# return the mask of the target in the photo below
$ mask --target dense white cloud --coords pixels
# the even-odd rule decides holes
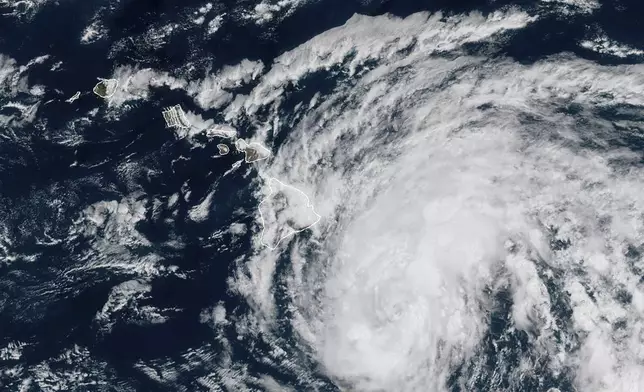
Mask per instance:
[[[95,269],[102,269],[115,270],[130,275],[143,278],[148,278],[170,274],[181,276],[176,266],[166,266],[161,263],[162,259],[157,253],[150,252],[142,256],[133,254],[132,250],[136,248],[144,248],[151,245],[146,237],[137,230],[136,224],[145,219],[147,211],[147,200],[139,193],[135,193],[121,200],[101,201],[90,205],[83,211],[70,229],[70,239],[82,236],[90,241],[91,248],[80,257],[83,263],[67,271],[67,273],[75,273]]]
[[[270,106],[278,117],[283,86],[288,82],[301,83],[309,72],[337,67],[352,76],[353,84],[318,97],[316,106],[300,113],[284,144],[266,166],[257,167],[263,178],[277,177],[302,188],[323,218],[313,229],[311,242],[292,240],[288,274],[275,276],[280,254],[263,247],[229,280],[233,289],[247,297],[254,310],[254,319],[265,332],[276,322],[275,278],[287,285],[293,325],[303,343],[332,379],[357,391],[399,390],[404,391],[445,390],[454,367],[486,354],[480,345],[489,328],[489,314],[495,308],[493,294],[508,289],[512,299],[511,325],[531,336],[531,355],[548,358],[546,368],[531,370],[532,357],[519,358],[522,364],[496,363],[514,386],[527,374],[571,372],[580,391],[625,391],[644,384],[640,331],[644,325],[639,279],[626,256],[626,247],[643,242],[644,172],[637,163],[641,154],[610,145],[621,137],[609,122],[595,113],[622,104],[644,107],[644,69],[640,65],[607,67],[561,55],[528,66],[499,58],[437,55],[445,51],[457,52],[463,43],[500,38],[504,32],[528,24],[533,18],[516,11],[485,17],[475,14],[444,19],[421,14],[406,19],[354,17],[342,27],[326,32],[277,59],[242,105],[232,105],[231,117]],[[545,286],[557,283],[556,292],[573,308],[570,320],[559,320],[552,295]],[[618,286],[640,301],[630,304],[616,300]],[[464,372],[457,382],[467,387],[476,374]],[[618,335],[612,331],[620,322],[626,326]],[[569,343],[577,341],[582,350],[572,351]],[[551,241],[560,241],[566,246],[552,247]],[[362,67],[367,58],[372,60],[369,68]]]
[[[644,56],[644,51],[621,44],[604,35],[600,35],[592,39],[583,40],[579,45],[583,47],[601,54],[605,54],[622,58],[625,58],[633,56]]]
[[[0,98],[11,98],[20,93],[29,93],[35,96],[41,96],[44,92],[44,87],[39,85],[29,86],[27,75],[27,71],[32,67],[36,65],[41,64],[47,60],[49,56],[45,55],[33,59],[24,65],[18,65],[15,59],[2,54],[0,54]]]
[[[49,3],[56,3],[49,0],[0,0],[0,6],[7,10],[11,10],[11,12],[6,12],[2,15],[12,16],[21,19],[29,19],[35,15],[43,6]]]
[[[304,5],[309,1],[305,0],[262,0],[254,6],[254,7],[243,14],[244,18],[253,20],[258,25],[266,24],[272,22],[278,22],[290,15],[298,8]]]
[[[497,12],[486,17],[479,14],[473,14],[468,17],[458,16],[445,17],[439,13],[431,15],[424,13],[415,14],[403,20],[390,16],[380,17],[376,26],[370,26],[371,18],[356,14],[343,26],[332,29],[277,58],[271,68],[247,99],[229,107],[230,115],[235,114],[243,108],[245,112],[252,115],[259,108],[275,102],[279,103],[285,87],[290,83],[296,82],[308,74],[321,70],[328,70],[333,66],[345,63],[345,68],[349,75],[354,75],[360,67],[370,60],[382,58],[398,58],[405,50],[413,48],[416,53],[423,52],[427,54],[455,49],[466,43],[480,41],[501,32],[522,27],[536,19],[522,12],[514,12],[507,14]]]
[[[17,140],[21,139],[22,133],[14,133],[13,129],[21,128],[28,124],[33,123],[36,119],[38,110],[41,105],[41,100],[46,91],[44,86],[40,85],[30,85],[28,78],[28,71],[33,67],[43,63],[50,58],[46,55],[34,58],[24,65],[20,65],[12,58],[0,53],[0,135],[9,140]]]
[[[188,211],[188,216],[192,221],[199,222],[203,222],[208,218],[215,193],[214,189],[213,191],[209,192],[207,196],[198,204],[197,204]]]
[[[596,0],[541,0],[543,3],[557,5],[557,11],[566,14],[588,14],[593,12],[600,8],[600,2]]]
[[[82,33],[79,41],[83,44],[90,44],[99,41],[107,36],[107,29],[100,20],[95,20],[85,28]]]
[[[29,345],[23,342],[9,342],[9,344],[1,349],[0,350],[0,360],[5,361],[13,360],[17,360],[21,358],[24,347]]]
[[[235,97],[233,90],[248,84],[259,77],[263,73],[264,65],[258,61],[244,60],[237,65],[227,66],[201,80],[190,81],[180,76],[174,76],[166,72],[159,72],[149,68],[142,69],[130,66],[121,66],[116,68],[111,78],[119,81],[119,86],[114,95],[109,98],[109,107],[118,110],[126,110],[130,108],[125,104],[149,99],[151,92],[151,88],[157,88],[161,87],[184,90],[203,110],[220,109],[232,102]],[[191,131],[197,132],[203,129],[203,127]],[[205,121],[200,120],[198,125]]]
[[[94,320],[98,328],[101,333],[107,333],[111,332],[113,326],[118,322],[142,325],[159,324],[167,321],[171,315],[177,311],[176,309],[165,309],[161,310],[149,305],[140,305],[140,302],[147,299],[152,288],[149,282],[142,280],[131,280],[118,284],[112,288],[106,301],[101,310],[96,313]]]

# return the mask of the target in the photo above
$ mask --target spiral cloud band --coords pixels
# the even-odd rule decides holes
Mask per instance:
[[[644,298],[640,281],[644,174],[640,153],[624,147],[643,104],[644,69],[640,66],[603,66],[562,54],[526,66],[500,54],[493,49],[516,30],[533,22],[535,18],[513,10],[484,17],[478,14],[446,18],[439,15],[416,14],[405,19],[356,17],[283,55],[248,96],[227,108],[230,119],[242,111],[278,113],[285,101],[279,95],[290,82],[305,86],[311,73],[347,75],[337,86],[305,103],[283,144],[268,165],[259,168],[262,178],[276,177],[305,191],[323,219],[304,236],[291,238],[275,250],[257,245],[255,256],[241,263],[229,286],[247,298],[253,311],[238,322],[261,326],[265,339],[276,347],[275,362],[289,361],[297,373],[297,352],[304,352],[337,384],[354,391],[519,390],[519,386],[556,383],[586,391],[631,391],[644,384],[642,337]],[[286,344],[281,336],[285,317],[298,338]],[[267,125],[280,120],[269,116]],[[620,118],[608,120],[607,112]]]

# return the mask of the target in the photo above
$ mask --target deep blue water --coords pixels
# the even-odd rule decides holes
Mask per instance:
[[[200,311],[222,300],[230,313],[242,313],[245,305],[227,291],[226,280],[230,274],[233,260],[247,251],[249,238],[223,251],[214,251],[229,238],[204,246],[204,238],[235,221],[251,224],[256,203],[248,186],[251,179],[234,174],[216,187],[216,202],[208,220],[199,224],[183,219],[192,205],[210,192],[214,184],[237,158],[231,155],[214,161],[215,145],[195,149],[166,130],[160,112],[163,107],[179,103],[190,110],[204,113],[188,97],[175,91],[159,88],[149,100],[136,103],[136,108],[113,122],[95,122],[80,129],[86,141],[78,146],[63,146],[56,141],[69,121],[96,107],[96,98],[85,94],[73,106],[57,100],[40,108],[38,117],[46,123],[25,128],[18,141],[0,140],[0,214],[14,232],[16,253],[38,254],[36,262],[18,261],[0,268],[0,347],[14,341],[30,342],[20,362],[30,366],[55,356],[75,343],[89,348],[92,354],[108,363],[125,382],[144,392],[164,389],[131,367],[135,362],[175,357],[190,349],[212,344],[212,329],[198,321]],[[376,15],[388,12],[403,16],[422,10],[456,12],[478,9],[486,13],[512,3],[530,7],[530,2],[486,1],[376,1],[368,2],[333,0],[311,2],[277,25],[264,26],[227,22],[213,38],[205,39],[179,34],[161,50],[124,50],[111,57],[108,52],[113,41],[145,32],[153,23],[173,21],[184,7],[202,2],[150,0],[121,2],[103,21],[110,28],[110,38],[91,45],[80,45],[79,36],[99,8],[110,3],[91,1],[62,1],[46,6],[30,21],[0,16],[0,52],[24,64],[38,55],[52,55],[52,59],[30,70],[29,83],[46,85],[48,93],[44,100],[62,98],[54,90],[62,90],[65,99],[78,90],[87,92],[98,78],[110,75],[116,66],[126,64],[171,71],[187,62],[199,62],[216,68],[248,58],[270,64],[275,57],[326,30],[344,23],[354,12]],[[110,334],[101,337],[92,325],[93,316],[101,309],[112,287],[133,277],[94,269],[65,275],[88,244],[78,240],[54,246],[37,245],[35,238],[43,238],[45,226],[52,237],[65,237],[68,225],[87,205],[104,200],[119,200],[131,193],[133,185],[117,175],[117,166],[126,160],[156,172],[153,176],[135,176],[134,184],[150,197],[169,197],[187,182],[192,193],[190,204],[181,199],[173,211],[162,211],[160,217],[148,219],[137,227],[150,241],[153,249],[132,249],[142,254],[153,251],[162,256],[164,265],[176,265],[189,274],[186,280],[171,277],[154,279],[150,298],[145,304],[182,310],[165,323],[156,326],[116,325]],[[605,1],[601,9],[590,16],[549,16],[515,34],[501,52],[527,64],[563,51],[606,64],[628,63],[639,60],[607,57],[579,48],[577,42],[585,36],[587,26],[599,26],[610,36],[635,47],[644,48],[643,4],[636,1]],[[261,346],[236,352],[253,370],[262,371]],[[331,87],[334,81],[312,76],[311,88],[297,92],[300,98]],[[490,338],[506,328],[504,314],[493,315]],[[232,15],[242,2],[220,1],[214,7]],[[169,238],[179,238],[186,246],[178,250],[162,245]],[[63,61],[63,71],[53,73],[48,70],[55,61]],[[163,222],[175,209],[179,213],[172,226]],[[521,351],[522,337],[517,335],[509,343]],[[202,368],[196,368],[181,377],[197,377]],[[233,218],[233,212],[241,207],[249,214]],[[242,137],[250,135],[252,128],[239,128]],[[203,116],[217,119],[220,114],[212,110]],[[486,49],[475,45],[468,49],[475,53]],[[298,381],[275,375],[297,385]],[[561,378],[557,385],[571,385]],[[173,162],[181,155],[190,159]],[[49,203],[58,198],[59,205]]]

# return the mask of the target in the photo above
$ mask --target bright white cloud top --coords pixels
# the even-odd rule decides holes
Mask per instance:
[[[640,65],[608,67],[561,54],[527,66],[506,58],[468,55],[459,48],[468,43],[500,40],[511,31],[531,23],[535,19],[518,11],[482,15],[449,16],[418,14],[405,18],[356,16],[340,27],[326,32],[278,58],[253,91],[228,109],[231,116],[263,110],[279,114],[282,88],[290,83],[303,84],[308,73],[332,69],[351,78],[301,112],[285,140],[268,164],[257,168],[263,176],[278,177],[288,183],[304,184],[325,224],[311,227],[309,241],[291,241],[288,262],[281,260],[275,245],[258,249],[231,281],[231,287],[246,297],[254,310],[246,320],[250,331],[255,323],[284,354],[272,358],[276,366],[287,361],[301,378],[309,371],[297,366],[298,353],[281,338],[284,313],[275,293],[285,287],[290,327],[297,332],[297,348],[310,354],[334,382],[352,391],[446,391],[457,386],[467,391],[484,376],[490,390],[502,388],[501,379],[518,389],[527,374],[539,378],[570,372],[577,390],[610,392],[633,391],[643,384],[644,287],[640,284],[642,261],[634,252],[644,241],[644,170],[639,163],[642,154],[622,146],[611,122],[596,118],[596,113],[623,104],[644,107],[644,68]],[[529,348],[494,352],[492,333],[502,340],[524,335]],[[510,315],[505,330],[494,330],[493,316],[508,303]],[[279,230],[262,234],[262,244],[281,238]],[[271,211],[282,211],[277,201]],[[277,120],[268,115],[266,125]]]

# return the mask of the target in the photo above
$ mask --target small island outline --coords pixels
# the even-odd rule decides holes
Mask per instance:
[[[116,92],[118,88],[119,84],[119,79],[112,79],[98,78],[100,81],[96,84],[92,90],[94,94],[104,99],[108,99],[112,97]]]
[[[247,163],[252,163],[267,159],[272,155],[271,151],[266,147],[259,143],[255,142],[248,143],[243,139],[237,139],[235,142],[235,147],[237,151],[244,152],[245,156],[244,160]]]

